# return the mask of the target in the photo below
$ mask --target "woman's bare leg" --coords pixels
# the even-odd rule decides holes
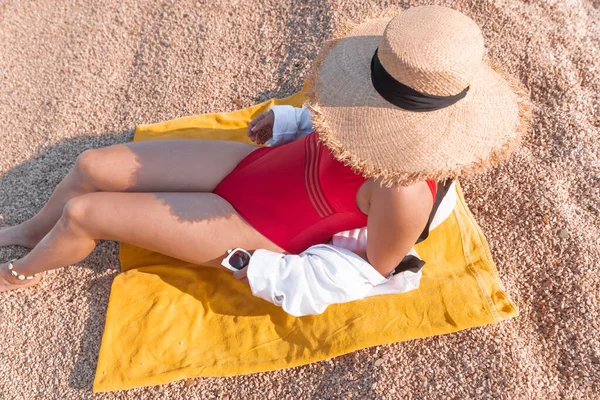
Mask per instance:
[[[73,264],[87,257],[95,247],[98,240],[111,240],[124,242],[197,264],[220,268],[220,262],[225,257],[227,248],[240,247],[250,250],[261,248],[279,252],[285,252],[245,222],[227,201],[214,193],[180,193],[174,192],[152,193],[95,192],[76,197],[68,201],[59,220],[52,229],[29,254],[14,263],[15,270],[22,274],[29,275]],[[17,281],[7,273],[6,265],[0,265],[0,291],[16,288]]]
[[[32,248],[51,230],[61,216],[67,201],[83,194],[101,191],[114,192],[212,192],[218,183],[247,155],[259,146],[232,141],[192,139],[165,139],[112,145],[104,148],[86,150],[77,157],[74,167],[55,189],[47,204],[32,218],[18,225],[0,230],[0,246],[16,244]]]

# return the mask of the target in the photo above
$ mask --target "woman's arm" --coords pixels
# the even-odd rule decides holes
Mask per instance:
[[[394,188],[387,188],[375,185],[370,201],[367,227],[368,233],[366,253],[366,259],[381,275],[386,276],[395,269],[416,242],[426,225],[433,206],[433,200],[428,185],[416,185]]]

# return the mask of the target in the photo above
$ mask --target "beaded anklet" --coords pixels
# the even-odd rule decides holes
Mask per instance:
[[[13,262],[17,260],[17,258],[15,258],[8,261],[8,268],[11,274],[11,275],[16,277],[20,280],[30,280],[39,275],[39,273],[37,273],[32,276],[19,275],[14,269],[14,267]]]

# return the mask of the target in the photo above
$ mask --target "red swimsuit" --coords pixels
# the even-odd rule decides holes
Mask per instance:
[[[318,142],[317,133],[314,132],[296,141],[276,147],[263,147],[254,151],[244,158],[232,172],[215,188],[214,193],[226,199],[247,222],[263,235],[288,252],[297,254],[316,244],[325,243],[336,233],[347,230],[365,227],[367,223],[367,216],[356,206],[356,194],[366,178],[353,172],[349,167],[336,160],[327,148]],[[436,192],[436,185],[434,181],[427,181],[431,189],[435,202]]]

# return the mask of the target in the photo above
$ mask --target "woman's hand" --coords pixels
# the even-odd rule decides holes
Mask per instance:
[[[250,122],[248,126],[247,134],[253,142],[259,144],[263,144],[273,137],[274,114],[272,110],[262,113]]]
[[[240,281],[249,285],[249,282],[247,278],[247,271],[248,265],[240,270],[235,272],[234,273],[233,275],[234,279],[240,280]]]
[[[233,273],[233,278],[249,285],[249,282],[247,276],[247,270],[249,265],[246,265],[245,267]],[[247,250],[248,253],[252,256],[256,250]]]

